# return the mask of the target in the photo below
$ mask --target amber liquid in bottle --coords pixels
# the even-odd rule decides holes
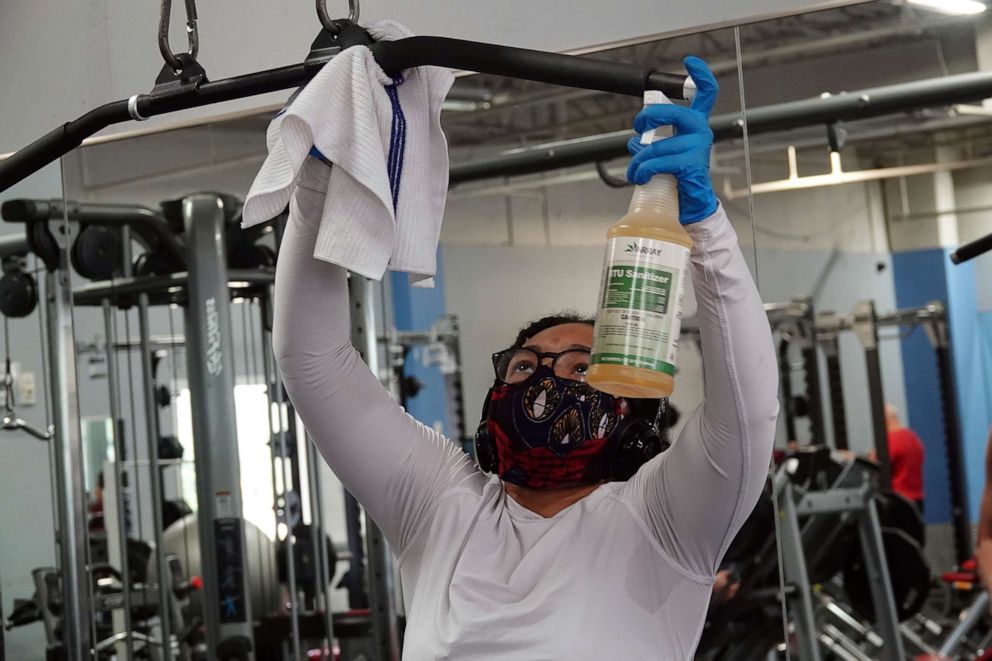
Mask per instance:
[[[628,212],[609,229],[607,254],[600,294],[591,364],[588,375],[589,385],[615,396],[637,398],[660,398],[669,396],[674,390],[674,363],[680,329],[684,289],[692,240],[680,223],[675,178],[669,175],[657,175],[647,183],[636,187]]]

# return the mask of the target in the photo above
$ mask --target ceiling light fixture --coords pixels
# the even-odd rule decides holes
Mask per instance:
[[[908,4],[950,15],[969,15],[978,14],[986,11],[986,4],[977,0],[908,0]]]

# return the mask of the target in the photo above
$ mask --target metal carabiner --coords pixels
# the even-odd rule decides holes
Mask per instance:
[[[341,29],[340,23],[340,19],[331,19],[327,11],[326,4],[326,0],[316,0],[316,8],[319,19],[324,29],[335,35],[339,34]],[[357,25],[360,15],[360,9],[359,0],[349,0],[349,15],[346,21]]]
[[[177,73],[182,70],[183,64],[172,51],[169,42],[172,0],[161,0],[161,7],[158,40],[160,51],[166,63]],[[198,53],[199,46],[197,24],[197,15],[195,0],[185,0],[186,18],[186,26],[188,41],[188,53],[194,60]]]

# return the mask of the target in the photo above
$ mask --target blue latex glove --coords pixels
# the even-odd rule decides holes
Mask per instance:
[[[689,108],[673,104],[659,104],[648,106],[635,117],[634,129],[639,134],[658,126],[674,125],[674,136],[648,145],[640,144],[640,134],[628,141],[628,149],[633,156],[627,172],[627,179],[635,184],[646,184],[655,174],[673,174],[677,181],[680,215],[680,222],[684,225],[700,221],[713,214],[718,206],[709,172],[713,133],[708,124],[709,116],[717,97],[718,83],[707,65],[699,57],[689,56],[684,61],[684,66],[697,87],[697,92]]]

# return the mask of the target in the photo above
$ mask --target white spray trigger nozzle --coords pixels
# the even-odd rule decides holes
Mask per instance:
[[[687,76],[683,85],[683,97],[686,101],[691,103],[694,99],[698,89],[693,79]]]
[[[672,103],[671,99],[660,90],[646,90],[643,97],[645,106],[666,103]],[[656,134],[659,128],[652,128],[643,133],[640,140],[640,144],[645,145],[649,145],[656,141]]]

